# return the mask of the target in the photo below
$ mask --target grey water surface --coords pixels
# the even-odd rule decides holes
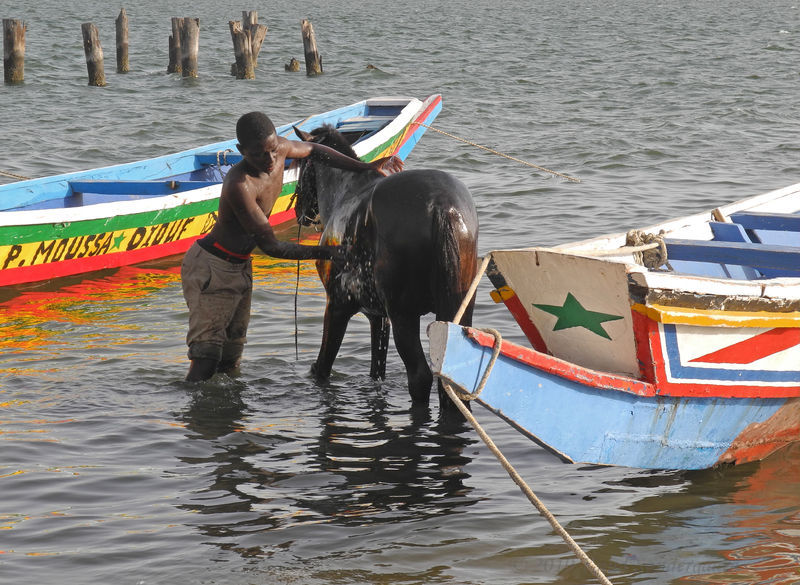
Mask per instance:
[[[25,84],[0,86],[0,170],[32,177],[131,161],[230,138],[239,114],[260,108],[280,124],[373,96],[443,94],[444,108],[434,125],[448,133],[583,180],[572,183],[429,130],[407,160],[407,168],[431,167],[451,171],[472,189],[481,218],[480,250],[552,244],[631,228],[714,206],[800,181],[800,4],[793,1],[527,1],[257,2],[240,6],[206,0],[189,2],[142,0],[126,8],[130,21],[130,74],[114,73],[114,22],[120,6],[103,2],[0,0],[0,16],[28,22]],[[307,373],[319,346],[324,297],[312,266],[303,266],[296,291],[296,264],[258,259],[252,322],[241,377],[187,386],[184,339],[187,317],[177,274],[179,258],[0,292],[0,583],[61,584],[584,584],[594,580],[523,496],[469,427],[440,423],[435,398],[428,414],[411,412],[402,365],[392,349],[385,383],[369,380],[368,328],[363,318],[353,320],[329,384],[317,386]],[[477,417],[531,487],[614,583],[800,584],[800,448],[790,448],[760,463],[700,472],[659,472],[565,464],[480,408]],[[254,81],[237,81],[229,75],[233,54],[227,21],[241,18],[241,10],[257,10],[269,28]],[[200,17],[199,79],[165,74],[172,16]],[[302,56],[300,19],[312,18],[326,74],[318,78],[284,72],[284,63]],[[95,22],[106,54],[106,88],[88,87],[79,25]],[[480,286],[475,323],[500,328],[509,339],[521,340],[505,310],[491,302],[486,281]]]

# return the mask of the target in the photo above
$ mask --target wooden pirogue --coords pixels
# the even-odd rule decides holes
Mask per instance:
[[[70,173],[0,185],[0,286],[32,282],[130,264],[181,253],[212,226],[217,209],[222,180],[230,166],[242,159],[236,150],[236,139],[154,158],[97,169]],[[278,127],[278,134],[294,140],[292,125],[308,131],[322,124],[332,124],[350,140],[360,158],[367,161],[391,155],[405,159],[442,107],[441,95],[433,95],[423,100],[409,97],[370,99]],[[297,173],[288,169],[284,174],[284,187],[269,219],[274,226],[296,219],[291,204]]]
[[[800,438],[800,188],[799,184],[628,234],[617,234],[555,247],[492,251],[487,271],[496,301],[504,303],[529,341],[531,348],[502,341],[498,358],[491,358],[497,335],[451,323],[436,322],[428,329],[435,372],[472,393],[489,367],[493,366],[478,400],[532,438],[569,461],[646,468],[693,469],[758,460]]]

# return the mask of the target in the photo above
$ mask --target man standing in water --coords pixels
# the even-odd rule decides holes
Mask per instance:
[[[262,112],[252,112],[242,116],[237,122],[236,133],[242,160],[230,169],[223,181],[216,223],[207,235],[193,244],[184,257],[181,269],[183,293],[189,310],[188,353],[191,362],[186,381],[207,380],[217,372],[229,373],[236,369],[243,351],[250,314],[252,283],[251,251],[257,246],[266,254],[277,258],[339,260],[344,258],[339,246],[308,246],[277,240],[269,221],[269,216],[283,186],[283,173],[286,159],[312,157],[325,164],[347,170],[376,170],[384,175],[402,170],[402,162],[393,156],[366,164],[327,147],[311,142],[293,141],[277,136],[273,123]]]

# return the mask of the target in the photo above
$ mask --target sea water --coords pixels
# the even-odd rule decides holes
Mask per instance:
[[[633,228],[799,182],[800,5],[794,2],[611,0],[475,2],[274,2],[237,6],[206,0],[190,2],[141,0],[129,7],[131,73],[114,73],[114,20],[120,7],[106,3],[45,0],[23,4],[0,0],[0,17],[24,19],[28,26],[24,84],[0,86],[0,171],[32,177],[127,162],[231,138],[238,115],[258,108],[281,124],[373,96],[443,94],[444,107],[434,126],[464,140],[582,180],[572,182],[428,130],[408,159],[407,168],[431,167],[452,172],[472,189],[481,220],[480,250],[552,244]],[[440,424],[435,397],[427,416],[411,412],[402,364],[391,346],[386,382],[369,379],[368,326],[363,318],[353,319],[329,383],[316,385],[308,373],[319,346],[324,296],[312,267],[261,258],[256,262],[253,315],[240,378],[185,385],[187,316],[175,259],[0,291],[0,583],[72,584],[587,584],[593,579],[530,504],[469,427]],[[660,472],[566,464],[478,407],[479,420],[540,498],[614,583],[800,583],[800,450],[794,447],[755,464],[698,472]],[[269,28],[253,82],[230,77],[233,53],[227,21],[241,19],[241,10],[257,10]],[[200,18],[199,78],[166,75],[171,16]],[[83,21],[97,24],[106,58],[107,87],[89,87],[79,27]],[[283,71],[290,57],[303,58],[300,21],[312,19],[325,73],[315,78]],[[486,280],[479,288],[475,322],[521,340],[504,309],[491,303]]]

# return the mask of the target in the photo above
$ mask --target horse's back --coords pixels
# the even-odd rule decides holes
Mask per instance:
[[[426,169],[404,171],[390,176],[379,182],[374,190],[370,204],[370,213],[376,221],[381,224],[381,231],[385,233],[394,229],[406,233],[410,231],[423,239],[415,241],[420,244],[426,243],[425,235],[430,233],[430,222],[438,211],[444,211],[460,221],[463,234],[466,238],[473,232],[477,238],[478,221],[473,199],[466,185],[451,174],[438,170]],[[408,238],[399,238],[401,242]],[[413,244],[414,240],[406,243]]]

